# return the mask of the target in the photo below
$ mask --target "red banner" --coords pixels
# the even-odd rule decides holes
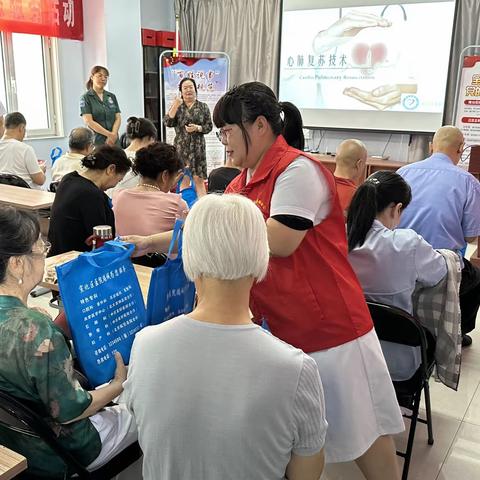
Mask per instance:
[[[83,11],[82,0],[0,0],[0,31],[32,34],[53,37],[64,38],[78,40],[83,40]]]

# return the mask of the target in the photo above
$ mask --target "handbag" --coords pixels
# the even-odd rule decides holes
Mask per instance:
[[[135,270],[130,259],[135,246],[116,240],[105,242],[103,247],[90,252],[82,253],[75,259],[56,267],[59,288],[75,349],[81,368],[92,385],[97,386],[111,380],[114,375],[116,364],[113,353],[119,350],[125,363],[128,364],[132,344],[136,333],[147,325],[145,306]]]
[[[188,204],[189,210],[198,199],[198,196],[195,187],[195,185],[191,171],[187,167],[183,174],[180,178],[177,184],[176,193],[180,194],[182,197],[182,199]],[[183,180],[186,175],[190,180],[190,186],[185,188],[181,189],[181,185]]]
[[[158,324],[185,313],[192,312],[195,295],[195,286],[186,276],[183,268],[182,253],[182,232],[183,220],[177,220],[174,227],[172,238],[165,264],[154,269],[152,275],[147,298],[147,322],[152,325]],[[174,245],[178,238],[178,253],[176,259],[171,259],[171,253]]]

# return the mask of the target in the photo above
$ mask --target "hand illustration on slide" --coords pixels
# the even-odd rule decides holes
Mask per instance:
[[[361,102],[383,111],[395,105],[400,102],[402,93],[415,94],[417,93],[417,84],[392,84],[390,85],[382,85],[370,91],[366,91],[355,87],[346,88],[343,92],[343,94],[351,97]]]
[[[315,53],[320,54],[349,41],[353,37],[365,28],[378,27],[386,28],[391,26],[392,24],[389,20],[371,13],[365,13],[357,11],[350,11],[325,30],[319,32],[315,37],[313,41],[313,49]]]

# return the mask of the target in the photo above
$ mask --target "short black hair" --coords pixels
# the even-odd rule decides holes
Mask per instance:
[[[157,139],[157,130],[153,122],[145,118],[129,117],[127,120],[126,133],[128,138],[132,140],[136,138],[140,139],[145,138],[150,138]]]
[[[5,281],[8,262],[11,257],[16,256],[28,255],[32,251],[32,247],[39,238],[40,234],[40,228],[38,220],[34,214],[23,210],[19,210],[10,206],[2,206],[0,209],[0,224],[2,227],[0,231],[0,285]]]
[[[198,93],[197,86],[195,81],[193,78],[185,77],[179,82],[179,86],[178,87],[180,92],[181,92],[182,86],[186,81],[190,81],[192,82],[196,93]]]
[[[16,128],[21,125],[26,125],[26,120],[24,116],[24,115],[19,112],[11,112],[6,115],[4,124],[6,129],[9,129]]]
[[[117,146],[101,145],[95,149],[95,151],[82,159],[82,165],[88,169],[97,170],[105,170],[110,165],[115,165],[117,173],[126,173],[131,167],[131,162],[128,158],[124,150]]]
[[[132,169],[134,173],[143,177],[151,179],[156,179],[162,172],[167,171],[170,175],[176,173],[183,168],[183,162],[174,146],[161,142],[156,142],[148,146],[140,149],[136,153],[134,163]]]
[[[69,137],[69,149],[81,151],[84,150],[93,144],[94,138],[93,132],[89,128],[83,127],[79,127],[71,130]]]

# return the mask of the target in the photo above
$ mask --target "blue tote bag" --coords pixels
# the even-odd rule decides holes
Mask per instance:
[[[115,240],[106,242],[104,246],[91,252],[85,252],[75,259],[62,265],[56,267],[59,288],[71,332],[76,353],[83,371],[92,385],[97,386],[109,381],[113,378],[116,365],[113,352],[118,351],[122,354],[124,362],[128,364],[131,348],[136,332],[146,326],[146,311],[141,291],[135,271],[130,259],[134,245]]]
[[[182,229],[183,221],[177,219],[174,229],[168,253],[168,258],[165,264],[154,269],[149,287],[147,302],[147,320],[150,325],[158,324],[182,314],[192,312],[195,295],[195,288],[193,282],[189,281],[185,274],[183,267],[182,254]],[[179,244],[177,258],[173,259],[170,258],[173,247],[177,239]]]
[[[179,193],[187,204],[190,209],[198,198],[192,174],[188,168],[186,168],[183,175],[182,175],[177,184],[176,193]],[[181,183],[186,175],[190,180],[190,186],[185,188],[181,189]]]

